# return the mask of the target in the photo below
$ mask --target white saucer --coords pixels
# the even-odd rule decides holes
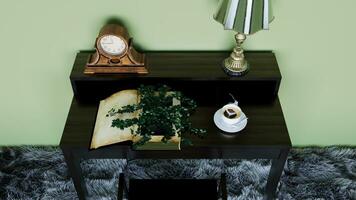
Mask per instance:
[[[222,119],[221,113],[221,109],[220,109],[216,111],[214,115],[214,121],[217,127],[223,131],[229,133],[236,133],[242,130],[246,127],[247,123],[247,119],[238,122],[234,124],[226,124]],[[242,111],[242,115],[241,118],[245,118],[246,117],[244,113]]]

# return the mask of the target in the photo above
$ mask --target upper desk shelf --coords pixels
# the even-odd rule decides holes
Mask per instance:
[[[239,77],[231,77],[225,74],[221,68],[222,62],[229,54],[229,52],[201,52],[145,52],[146,56],[146,65],[149,71],[148,75],[137,75],[103,74],[89,75],[83,74],[84,68],[92,51],[81,51],[77,55],[70,77],[72,84],[75,97],[79,102],[97,102],[122,89],[136,88],[139,84],[165,84],[171,87],[175,90],[180,90],[186,95],[196,100],[201,105],[220,105],[232,100],[227,93],[232,93],[240,102],[249,103],[267,103],[272,102],[276,99],[281,79],[281,76],[275,56],[273,52],[269,51],[245,52],[246,58],[250,64],[250,70],[245,76]]]

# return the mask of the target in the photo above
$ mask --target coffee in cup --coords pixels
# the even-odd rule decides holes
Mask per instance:
[[[221,110],[222,118],[222,119],[225,123],[230,124],[234,124],[238,122],[241,118],[242,113],[240,107],[233,103],[225,105]]]

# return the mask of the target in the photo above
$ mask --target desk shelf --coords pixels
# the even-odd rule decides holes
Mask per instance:
[[[194,99],[201,105],[211,105],[224,104],[232,99],[226,94],[233,93],[241,102],[252,103],[261,103],[272,102],[276,98],[281,80],[281,76],[276,59],[273,53],[268,51],[260,52],[246,52],[246,58],[250,64],[250,69],[249,73],[241,77],[231,77],[226,75],[221,68],[222,62],[229,54],[228,52],[146,52],[147,61],[146,65],[150,74],[137,76],[138,75],[103,74],[87,75],[83,73],[85,65],[92,52],[78,52],[70,77],[73,88],[75,98],[81,102],[97,102],[120,90],[131,88],[136,88],[141,84],[165,84],[176,90],[182,91],[185,95]]]

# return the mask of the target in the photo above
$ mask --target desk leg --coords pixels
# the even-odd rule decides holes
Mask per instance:
[[[77,154],[76,156],[75,150],[68,148],[62,148],[62,150],[68,169],[69,173],[72,178],[77,194],[80,200],[85,200],[85,195],[86,197],[87,192],[82,172],[80,165],[80,158]]]
[[[277,159],[272,159],[272,163],[268,178],[266,188],[264,199],[266,199],[270,200],[275,198],[276,192],[277,187],[284,168],[285,162],[286,162],[289,151],[289,149],[281,149],[279,158]]]

